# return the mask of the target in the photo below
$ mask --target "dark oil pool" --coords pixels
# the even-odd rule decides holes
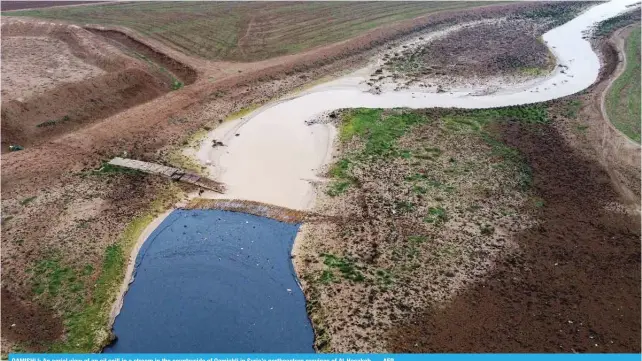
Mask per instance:
[[[290,254],[299,226],[249,214],[217,210],[174,210],[143,244],[136,261],[135,279],[125,297],[123,307],[113,326],[118,340],[103,351],[122,353],[226,353],[276,352],[283,353],[313,352],[314,334],[306,312],[305,299],[300,289],[290,258]]]

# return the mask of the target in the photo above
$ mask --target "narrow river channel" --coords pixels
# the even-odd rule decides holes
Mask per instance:
[[[135,279],[125,296],[122,309],[115,321],[114,332],[119,339],[104,352],[313,352],[313,332],[306,312],[305,301],[290,259],[290,254],[299,226],[248,214],[214,210],[174,210],[145,241],[136,259]],[[346,76],[310,89],[303,94],[273,102],[240,119],[225,123],[211,132],[200,150],[190,154],[208,166],[210,172],[228,187],[226,194],[212,197],[253,200],[296,209],[311,209],[314,199],[314,190],[310,182],[318,177],[318,170],[330,160],[335,129],[327,124],[306,125],[307,121],[324,112],[336,109],[361,107],[382,108],[402,107],[417,108],[440,107],[484,108],[541,102],[573,94],[587,88],[597,79],[600,67],[599,59],[583,36],[596,23],[620,13],[637,0],[617,0],[594,6],[571,21],[544,34],[543,38],[560,65],[547,77],[518,86],[510,86],[491,95],[474,96],[475,89],[460,89],[451,93],[423,93],[416,91],[385,91],[378,95],[365,92],[364,84],[376,63]],[[214,148],[210,146],[212,138],[221,141],[227,146]]]

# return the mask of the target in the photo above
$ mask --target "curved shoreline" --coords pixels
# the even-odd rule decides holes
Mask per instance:
[[[597,79],[600,68],[599,59],[587,40],[583,39],[583,33],[600,21],[615,16],[634,0],[624,0],[596,5],[569,22],[547,32],[543,37],[549,49],[555,56],[557,64],[568,63],[565,86],[558,86],[556,82],[561,73],[559,67],[546,77],[537,81],[535,88],[500,95],[473,96],[469,94],[475,89],[449,94],[423,93],[423,97],[415,97],[415,92],[388,92],[377,95],[364,92],[357,86],[362,79],[352,74],[314,87],[300,94],[268,103],[246,116],[224,124],[210,132],[197,154],[202,163],[212,157],[210,143],[211,139],[223,139],[230,142],[223,150],[216,150],[213,154],[217,161],[211,163],[223,168],[217,168],[206,163],[209,169],[221,176],[219,180],[227,184],[239,185],[231,179],[241,180],[254,179],[260,181],[268,180],[271,173],[294,181],[281,183],[278,179],[269,183],[283,194],[291,194],[293,190],[306,189],[293,198],[282,198],[266,199],[265,188],[255,189],[247,195],[248,188],[231,191],[232,195],[214,195],[215,198],[230,198],[270,203],[299,210],[311,208],[314,200],[310,181],[317,179],[316,173],[331,157],[335,128],[329,125],[308,126],[303,122],[321,113],[342,108],[368,107],[381,108],[405,107],[412,108],[449,107],[472,108],[487,108],[543,102],[573,94],[588,88]],[[126,274],[110,313],[109,325],[110,331],[123,303],[124,297],[133,279],[136,258],[140,249],[149,236],[172,211],[181,206],[177,205],[152,221],[140,235],[130,253]],[[299,144],[321,143],[321,147],[313,149],[311,153],[316,162],[310,162],[308,158],[291,158],[292,154],[301,155],[291,149],[281,149],[280,155],[268,152],[274,144],[263,142],[263,147],[255,147],[270,134],[283,137],[286,148],[293,143],[292,134],[305,135],[309,127],[315,127],[321,131],[314,137],[299,140]],[[287,160],[294,160],[298,167],[274,170],[279,168],[278,163],[287,164]],[[292,248],[292,254],[296,254],[302,232],[298,233]],[[257,166],[267,172],[260,174],[247,173],[248,169],[255,170]],[[271,127],[284,125],[288,128],[276,133]],[[236,169],[224,168],[225,163],[237,165]],[[576,36],[564,36],[564,30]],[[586,57],[580,57],[582,52],[591,54]],[[229,179],[230,170],[237,172]],[[249,187],[254,188],[256,184],[250,181]],[[544,87],[545,92],[540,92],[538,87]],[[245,168],[239,171],[239,165]],[[578,54],[580,61],[575,61]],[[331,92],[331,97],[324,99]]]
[[[130,286],[134,281],[134,274],[136,263],[136,259],[142,246],[148,238],[156,229],[169,215],[175,208],[173,208],[166,211],[159,216],[153,219],[145,228],[141,234],[137,237],[136,241],[131,250],[128,259],[128,264],[123,281],[109,314],[109,320],[108,327],[111,333],[116,318],[122,309],[124,298]]]

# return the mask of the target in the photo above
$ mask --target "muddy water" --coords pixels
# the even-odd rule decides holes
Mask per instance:
[[[104,352],[130,353],[187,352],[287,352],[313,352],[313,332],[306,313],[305,300],[297,281],[290,259],[290,253],[299,225],[285,223],[263,217],[218,210],[174,210],[148,238],[137,256],[135,280],[125,297],[123,307],[114,324],[114,332],[119,339]]]
[[[373,65],[331,82],[317,86],[296,97],[279,101],[261,108],[249,115],[213,130],[196,155],[204,165],[208,165],[211,174],[228,186],[226,194],[212,197],[236,198],[260,201],[297,209],[305,209],[311,207],[314,194],[310,181],[316,179],[320,167],[330,159],[329,155],[335,131],[328,125],[307,126],[305,122],[326,111],[341,108],[369,107],[378,108],[406,107],[411,108],[445,107],[484,108],[523,104],[545,101],[576,93],[590,86],[597,78],[600,66],[599,59],[582,33],[599,21],[615,16],[636,0],[617,0],[592,7],[571,21],[544,34],[543,38],[557,59],[559,65],[548,77],[517,86],[508,86],[491,95],[474,96],[478,89],[464,89],[451,93],[423,93],[416,91],[385,91],[378,95],[367,92],[364,82],[372,72]],[[211,148],[211,139],[223,141],[224,147]]]

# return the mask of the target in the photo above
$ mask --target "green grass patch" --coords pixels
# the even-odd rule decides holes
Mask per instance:
[[[424,221],[427,223],[431,223],[437,225],[439,225],[445,223],[448,219],[447,213],[445,209],[441,207],[430,207],[428,211],[428,214],[424,217]]]
[[[324,259],[323,263],[330,269],[334,269],[338,270],[345,279],[350,280],[356,282],[361,282],[365,280],[364,275],[360,272],[356,266],[353,261],[346,257],[341,257],[326,253],[322,254],[322,256]]]
[[[612,84],[606,96],[605,106],[608,117],[615,127],[631,139],[638,143],[641,141],[641,106],[640,58],[641,54],[640,49],[641,34],[640,27],[636,27],[629,35],[625,43],[626,63],[626,67],[623,72]]]
[[[354,179],[349,171],[351,166],[351,162],[348,158],[343,158],[335,163],[331,166],[328,173],[330,177],[334,179],[330,184],[326,192],[329,195],[334,197],[343,194],[354,183]]]
[[[483,224],[485,225],[480,225],[480,233],[483,235],[490,235],[494,234],[495,230],[493,226],[488,224]]]
[[[573,119],[577,118],[579,111],[582,107],[582,101],[577,99],[573,99],[575,100],[570,100],[565,103],[567,104],[564,104],[564,109],[562,115],[567,118]]]
[[[77,309],[65,309],[65,322],[66,338],[53,344],[48,352],[65,353],[75,353],[98,352],[108,341],[109,331],[107,327],[109,315],[111,308],[124,277],[129,254],[136,241],[150,222],[160,213],[179,199],[181,190],[171,183],[150,205],[149,209],[142,215],[132,220],[116,243],[106,247],[98,278],[88,295],[89,300]],[[58,289],[62,294],[63,286],[71,282],[78,273],[63,266],[60,260],[47,261],[37,264],[36,268],[44,276],[43,293]],[[93,265],[85,265],[81,271],[81,275],[90,275],[93,271]]]
[[[458,115],[454,115],[444,118],[446,123],[452,123],[451,128],[455,130],[472,131],[476,132],[482,130],[484,126],[490,123],[500,121],[517,121],[532,124],[544,124],[550,121],[546,106],[541,104],[535,104],[533,105],[511,106],[507,107],[464,111]]]
[[[414,235],[408,237],[408,242],[415,244],[422,244],[426,242],[427,241],[427,237],[422,235]]]
[[[62,292],[68,292],[77,293],[84,289],[84,284],[78,277],[78,272],[70,267],[63,264],[60,257],[58,256],[44,259],[36,263],[35,267],[31,269],[32,277],[32,290],[35,295],[46,297],[56,297]]]
[[[357,136],[365,141],[365,146],[358,156],[359,158],[400,156],[403,152],[397,148],[397,140],[403,135],[413,126],[427,121],[427,118],[422,115],[412,112],[403,111],[383,116],[383,109],[369,109],[361,108],[352,110],[344,117],[339,130],[339,137],[341,141],[347,141]]]
[[[406,177],[405,180],[408,181],[412,182],[424,180],[428,179],[426,175],[418,173],[416,173]]]
[[[171,85],[171,89],[173,90],[177,90],[181,89],[184,85],[181,81],[175,80],[173,80]]]
[[[377,284],[384,287],[392,285],[394,282],[394,274],[389,270],[384,269],[380,269],[375,271],[376,281]]]
[[[482,137],[492,148],[493,155],[502,159],[502,163],[500,163],[500,167],[509,168],[514,168],[517,172],[517,179],[518,187],[522,190],[526,190],[530,188],[532,184],[532,170],[524,158],[518,150],[510,147],[504,143],[496,139],[491,135],[486,132],[482,133]]]
[[[323,284],[337,283],[337,280],[332,270],[323,270],[320,277],[319,276],[319,281]]]
[[[395,205],[395,210],[401,214],[411,213],[415,210],[416,206],[413,202],[405,201],[396,201],[394,207]]]
[[[334,178],[338,178],[345,179],[350,178],[349,171],[349,170],[351,163],[349,159],[345,158],[343,158],[332,165],[329,171],[329,175]]]
[[[338,196],[346,192],[349,187],[351,186],[352,182],[348,181],[333,181],[328,188],[326,192],[329,195],[333,197]]]

